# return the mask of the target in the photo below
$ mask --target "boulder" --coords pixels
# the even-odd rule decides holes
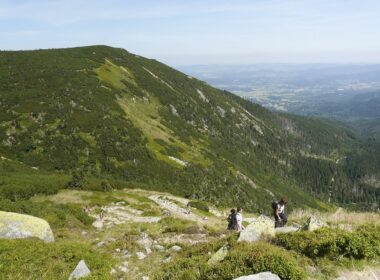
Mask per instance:
[[[269,217],[262,215],[260,217],[256,219],[251,223],[242,231],[241,231],[239,236],[238,241],[243,241],[254,242],[259,240],[261,236],[261,235],[265,235],[274,236],[275,234],[274,225],[274,221],[272,221]]]
[[[69,279],[70,280],[77,279],[81,279],[79,278],[85,277],[91,274],[91,272],[87,266],[84,260],[81,260],[76,267],[72,273],[70,274]]]
[[[0,238],[14,239],[34,237],[38,238],[46,242],[54,242],[54,236],[49,224],[44,220],[33,216],[20,214],[16,213],[0,211]]]
[[[224,260],[225,258],[228,254],[229,248],[227,244],[222,247],[215,253],[214,253],[208,261],[209,266],[210,265],[214,265]]]
[[[328,225],[318,217],[316,216],[310,216],[305,224],[303,225],[302,230],[307,231],[313,231],[323,227],[327,227]]]
[[[247,276],[243,276],[238,278],[233,279],[235,280],[281,280],[279,276],[276,275],[271,273],[272,272],[264,272],[260,273]]]

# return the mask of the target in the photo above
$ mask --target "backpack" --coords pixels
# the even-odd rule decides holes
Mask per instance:
[[[237,228],[237,222],[236,213],[231,214],[229,215],[227,221],[228,219],[228,229],[232,230]]]
[[[271,205],[273,210],[276,211],[278,207],[278,202],[277,201],[273,201]]]

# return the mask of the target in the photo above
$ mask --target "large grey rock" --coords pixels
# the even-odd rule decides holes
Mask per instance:
[[[49,224],[44,220],[33,216],[20,214],[16,213],[0,211],[0,238],[15,239],[34,237],[38,238],[47,242],[54,242],[54,236]]]
[[[279,276],[276,275],[271,273],[272,272],[264,272],[260,273],[247,276],[243,276],[238,278],[233,279],[235,280],[281,280]]]
[[[81,260],[76,267],[72,273],[70,274],[69,279],[70,280],[77,279],[81,279],[79,278],[85,277],[91,274],[91,272],[87,266],[84,260]]]
[[[238,241],[243,241],[254,242],[259,240],[262,234],[263,235],[275,236],[274,225],[274,221],[269,218],[269,217],[262,215],[256,219],[250,224],[242,231],[241,231],[239,236]]]
[[[218,263],[222,261],[227,257],[229,249],[227,244],[222,247],[215,253],[214,253],[208,261],[209,266],[210,265],[213,265]]]
[[[313,231],[323,227],[327,227],[328,226],[326,222],[322,221],[319,217],[315,216],[310,216],[305,224],[303,225],[302,230],[307,231]]]

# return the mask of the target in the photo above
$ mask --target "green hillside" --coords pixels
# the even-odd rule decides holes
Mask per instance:
[[[207,200],[222,206],[240,205],[252,211],[268,212],[272,198],[287,194],[293,207],[307,206],[320,209],[329,209],[328,201],[360,208],[377,208],[379,203],[380,189],[369,178],[379,178],[380,148],[376,142],[367,143],[341,124],[330,121],[272,113],[258,105],[246,101],[230,93],[213,88],[205,83],[181,73],[161,63],[132,54],[124,50],[105,46],[91,46],[78,48],[30,51],[0,52],[0,190],[4,199],[17,200],[29,197],[35,193],[50,193],[59,188],[95,189],[120,188],[133,186],[169,192],[194,199]]]

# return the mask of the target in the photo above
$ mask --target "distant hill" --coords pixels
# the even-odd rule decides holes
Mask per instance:
[[[375,137],[379,139],[380,117],[380,64],[374,64],[260,64],[254,65],[203,65],[181,66],[180,69],[189,74],[208,82],[215,87],[227,90],[274,111],[284,111],[298,115],[315,116],[333,118],[343,121],[354,127],[366,137]]]
[[[42,172],[69,175],[74,179],[94,178],[137,183],[145,187],[203,200],[208,200],[220,205],[234,206],[238,203],[248,209],[256,211],[267,211],[273,199],[286,194],[292,201],[292,207],[305,206],[322,209],[328,208],[328,201],[363,208],[379,207],[380,191],[374,183],[379,177],[379,144],[365,142],[348,128],[336,122],[270,112],[262,107],[242,99],[226,91],[218,90],[201,81],[177,71],[161,63],[132,54],[124,50],[105,46],[90,46],[77,48],[28,51],[0,51],[0,155]],[[83,187],[75,182],[68,187]]]

